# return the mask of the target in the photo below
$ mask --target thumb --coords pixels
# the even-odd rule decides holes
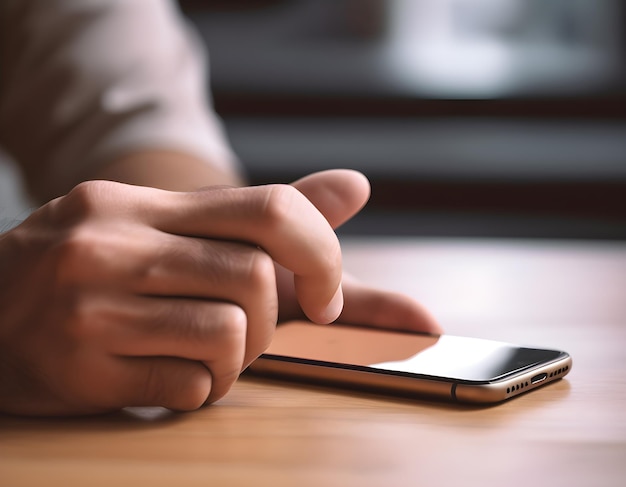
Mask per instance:
[[[333,228],[337,228],[358,213],[366,203],[370,195],[370,185],[366,177],[358,171],[343,169],[334,169],[311,174],[292,183],[293,186],[306,196],[313,205],[322,213]]]

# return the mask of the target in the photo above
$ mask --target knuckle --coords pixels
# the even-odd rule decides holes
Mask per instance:
[[[262,217],[264,225],[274,226],[283,224],[292,218],[292,212],[298,200],[305,198],[297,189],[289,185],[269,185],[265,194],[265,199],[262,208]]]
[[[326,219],[301,192],[292,186],[288,185],[268,185],[266,189],[260,220],[264,229],[268,232],[275,232],[280,233],[281,229],[302,224],[299,222],[311,220],[322,233],[315,238],[319,245],[313,256],[315,260],[315,266],[321,266],[327,272],[331,272],[337,275],[341,273],[341,250],[339,241]]]
[[[231,356],[241,348],[241,344],[245,343],[246,339],[248,324],[247,316],[244,310],[238,306],[234,305],[227,305],[222,308],[220,319],[221,326],[220,329],[220,348],[226,356]]]
[[[99,212],[104,203],[105,196],[111,189],[114,183],[107,181],[85,181],[80,183],[76,186],[65,196],[56,200],[54,216],[61,222],[72,223],[86,218]]]
[[[212,387],[212,379],[209,371],[198,363],[198,371],[188,378],[189,380],[183,391],[181,391],[176,395],[175,402],[171,408],[183,411],[192,411],[200,408],[205,404],[210,394]],[[161,404],[165,404],[166,399],[163,397]]]
[[[246,270],[246,278],[250,287],[256,290],[264,290],[274,287],[275,273],[274,261],[266,252],[256,249],[248,254]]]

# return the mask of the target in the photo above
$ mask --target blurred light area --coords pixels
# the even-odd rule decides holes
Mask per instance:
[[[376,282],[377,286],[411,295],[420,300],[446,328],[462,335],[464,327],[476,324],[490,331],[491,338],[499,339],[499,330],[518,324],[523,335],[524,325],[531,326],[541,317],[557,325],[570,326],[575,323],[591,323],[609,318],[626,307],[623,296],[626,283],[626,257],[622,244],[574,241],[549,243],[544,241],[521,240],[463,239],[423,239],[419,241],[385,236],[381,238],[344,238],[345,254],[344,265],[356,277],[364,282]],[[579,282],[602,282],[604,286],[579,287],[570,285]],[[385,249],[385,259],[372,259],[372,253]]]
[[[388,68],[392,76],[402,88],[433,96],[460,97],[502,97],[519,91],[568,94],[600,88],[617,75],[622,65],[621,26],[623,3],[618,0],[389,0]]]
[[[197,10],[192,14],[211,51],[214,86],[249,92],[334,93],[395,95],[440,98],[493,98],[522,95],[585,95],[610,90],[623,91],[625,71],[626,3],[621,0],[285,0],[265,3],[258,7],[235,8],[236,1],[230,10]]]

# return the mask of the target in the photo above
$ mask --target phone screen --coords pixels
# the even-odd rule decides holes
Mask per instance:
[[[550,362],[562,356],[561,351],[521,347],[506,343],[476,338],[450,336],[446,335],[438,336],[341,325],[317,325],[295,322],[279,326],[273,341],[266,354],[323,362],[381,369],[402,373],[423,375],[463,381],[489,382],[540,364]]]

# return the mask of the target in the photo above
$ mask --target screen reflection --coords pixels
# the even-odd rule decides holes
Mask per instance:
[[[511,344],[475,338],[448,336],[435,336],[339,325],[315,325],[304,323],[290,323],[279,327],[267,354],[354,366],[362,366],[399,372],[470,381],[488,381],[503,377],[512,372],[531,367],[538,363],[556,359],[561,353],[557,351],[519,347]]]
[[[441,336],[437,342],[426,349],[420,350],[408,359],[370,364],[371,367],[402,372],[451,378],[461,380],[487,381],[502,377],[514,371],[527,368],[546,360],[556,359],[560,352],[520,347],[504,343],[472,338],[449,336]],[[418,341],[423,337],[410,337]]]

